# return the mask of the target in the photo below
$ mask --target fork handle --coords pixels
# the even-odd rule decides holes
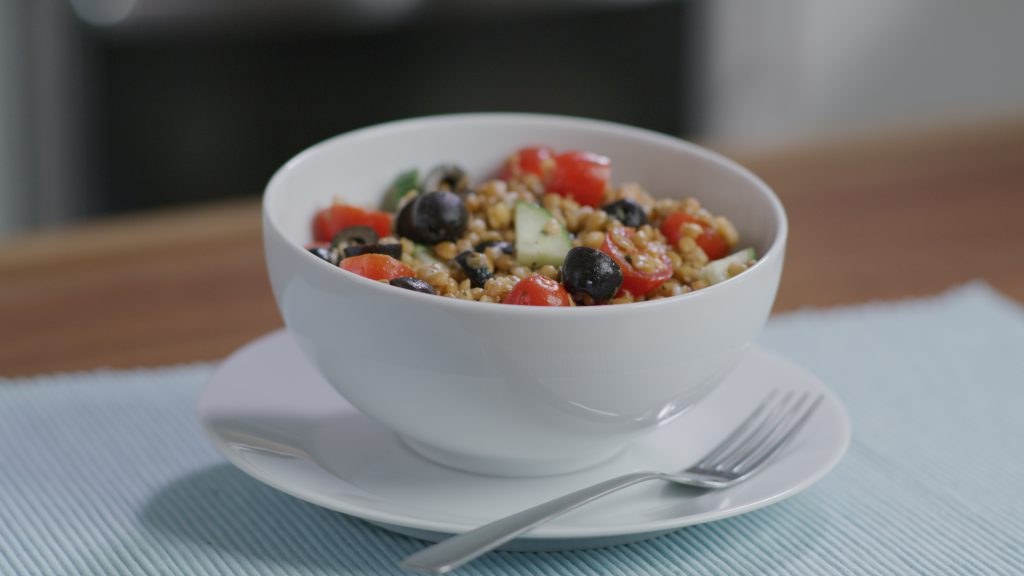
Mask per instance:
[[[507,542],[539,525],[604,496],[644,481],[664,477],[660,472],[637,472],[610,479],[543,503],[462,534],[454,536],[416,552],[402,561],[400,565],[403,569],[440,574],[447,572]]]

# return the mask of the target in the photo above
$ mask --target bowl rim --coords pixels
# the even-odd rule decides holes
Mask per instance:
[[[371,137],[416,128],[458,123],[495,122],[512,124],[527,121],[538,121],[567,127],[596,129],[629,138],[645,140],[690,154],[734,172],[751,183],[769,202],[777,227],[769,247],[746,273],[737,275],[717,284],[685,294],[656,300],[615,305],[556,307],[516,305],[508,306],[444,297],[401,289],[348,272],[339,267],[332,267],[340,280],[362,283],[365,289],[387,290],[392,297],[410,299],[461,311],[476,310],[482,313],[489,311],[501,314],[558,316],[613,315],[689,302],[717,294],[727,286],[737,284],[758,274],[747,274],[767,267],[769,260],[782,259],[788,233],[788,220],[782,203],[772,189],[758,176],[734,160],[704,147],[680,138],[651,130],[610,121],[565,115],[518,112],[470,112],[415,117],[390,121],[356,129],[333,136],[310,146],[292,157],[274,173],[264,190],[262,202],[263,227],[267,227],[287,245],[296,258],[307,258],[309,264],[323,261],[287,237],[271,210],[274,198],[284,192],[282,181],[308,159],[342,139]]]

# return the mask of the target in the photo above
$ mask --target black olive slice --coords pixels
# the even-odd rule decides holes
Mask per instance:
[[[396,259],[401,259],[402,253],[402,245],[399,243],[391,243],[387,244],[353,245],[344,248],[343,253],[345,258],[367,254],[385,254]]]
[[[561,274],[562,282],[568,292],[577,300],[581,300],[583,295],[587,295],[595,302],[601,302],[609,300],[615,296],[621,286],[623,279],[623,274],[619,265],[608,255],[598,250],[587,247],[574,247],[567,254],[563,263]]]
[[[399,235],[410,239],[417,243],[432,245],[442,241],[453,241],[462,236],[468,226],[468,212],[461,198],[454,193],[443,191],[418,195],[404,206],[397,219],[397,230]]]
[[[455,260],[466,274],[473,288],[483,288],[486,283],[493,275],[493,270],[487,257],[483,253],[466,250],[457,255]]]
[[[372,228],[367,226],[350,226],[336,233],[331,242],[331,251],[340,252],[346,247],[351,246],[363,246],[376,244],[380,238],[376,231]]]
[[[474,248],[478,252],[484,253],[488,248],[495,247],[499,248],[505,254],[511,255],[514,254],[514,248],[511,243],[504,241],[491,240],[478,243]]]
[[[607,205],[602,208],[609,216],[617,220],[627,227],[632,227],[636,228],[642,226],[648,222],[646,214],[641,206],[637,202],[627,199],[623,199]]]
[[[423,192],[447,191],[458,194],[466,191],[470,188],[468,174],[459,166],[452,164],[441,164],[432,169],[425,177],[423,183]]]
[[[330,248],[322,246],[314,246],[307,249],[307,250],[321,259],[333,265],[337,265],[338,261],[336,257],[336,253],[332,252]]]
[[[437,294],[436,290],[431,285],[424,281],[416,278],[408,277],[398,277],[389,281],[390,285],[406,289],[433,295]]]

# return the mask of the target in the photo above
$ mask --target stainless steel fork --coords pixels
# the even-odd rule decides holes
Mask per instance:
[[[548,521],[604,496],[641,482],[655,479],[708,489],[726,488],[749,478],[798,433],[823,400],[821,395],[781,393],[774,389],[741,424],[697,463],[680,472],[672,473],[644,471],[619,476],[538,505],[430,546],[407,557],[400,565],[403,569],[432,573],[445,573]]]

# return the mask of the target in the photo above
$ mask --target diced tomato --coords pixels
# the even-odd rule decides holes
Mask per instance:
[[[508,157],[499,174],[499,178],[507,180],[527,174],[533,174],[543,179],[548,171],[553,165],[554,152],[551,148],[543,146],[523,148]]]
[[[716,260],[725,257],[728,253],[728,246],[724,238],[714,228],[705,228],[701,235],[696,240],[697,245],[703,250],[710,260]]]
[[[539,274],[535,274],[519,281],[502,301],[503,304],[508,304],[538,306],[571,306],[573,303],[568,293],[561,284],[554,280]]]
[[[661,231],[672,246],[676,246],[683,235],[681,226],[686,223],[694,223],[700,225],[703,231],[695,240],[698,246],[703,250],[710,260],[715,260],[726,256],[728,252],[728,244],[718,231],[691,215],[683,211],[675,211],[666,217],[661,226]]]
[[[672,276],[673,268],[665,246],[659,242],[649,242],[642,251],[633,240],[636,233],[636,229],[619,226],[608,232],[601,250],[610,256],[621,267],[623,274],[623,281],[618,295],[628,292],[636,296],[642,296],[657,288]]]
[[[701,225],[697,218],[683,211],[677,210],[666,216],[661,225],[660,229],[662,233],[666,238],[670,245],[675,246],[683,236],[682,225],[686,223],[695,223]]]
[[[611,176],[610,160],[606,157],[594,153],[582,151],[570,151],[558,155],[555,159],[555,165],[548,177],[546,183],[546,191],[573,198],[582,205],[597,207],[602,203],[604,193]]]
[[[339,264],[341,268],[373,280],[391,280],[398,277],[413,277],[414,273],[410,267],[398,260],[385,254],[370,253],[346,258]]]
[[[315,215],[313,222],[313,232],[314,240],[320,242],[330,242],[336,233],[346,228],[354,226],[367,226],[374,229],[381,237],[391,235],[392,215],[384,212],[363,209],[358,207],[340,204],[335,204],[320,211]]]

